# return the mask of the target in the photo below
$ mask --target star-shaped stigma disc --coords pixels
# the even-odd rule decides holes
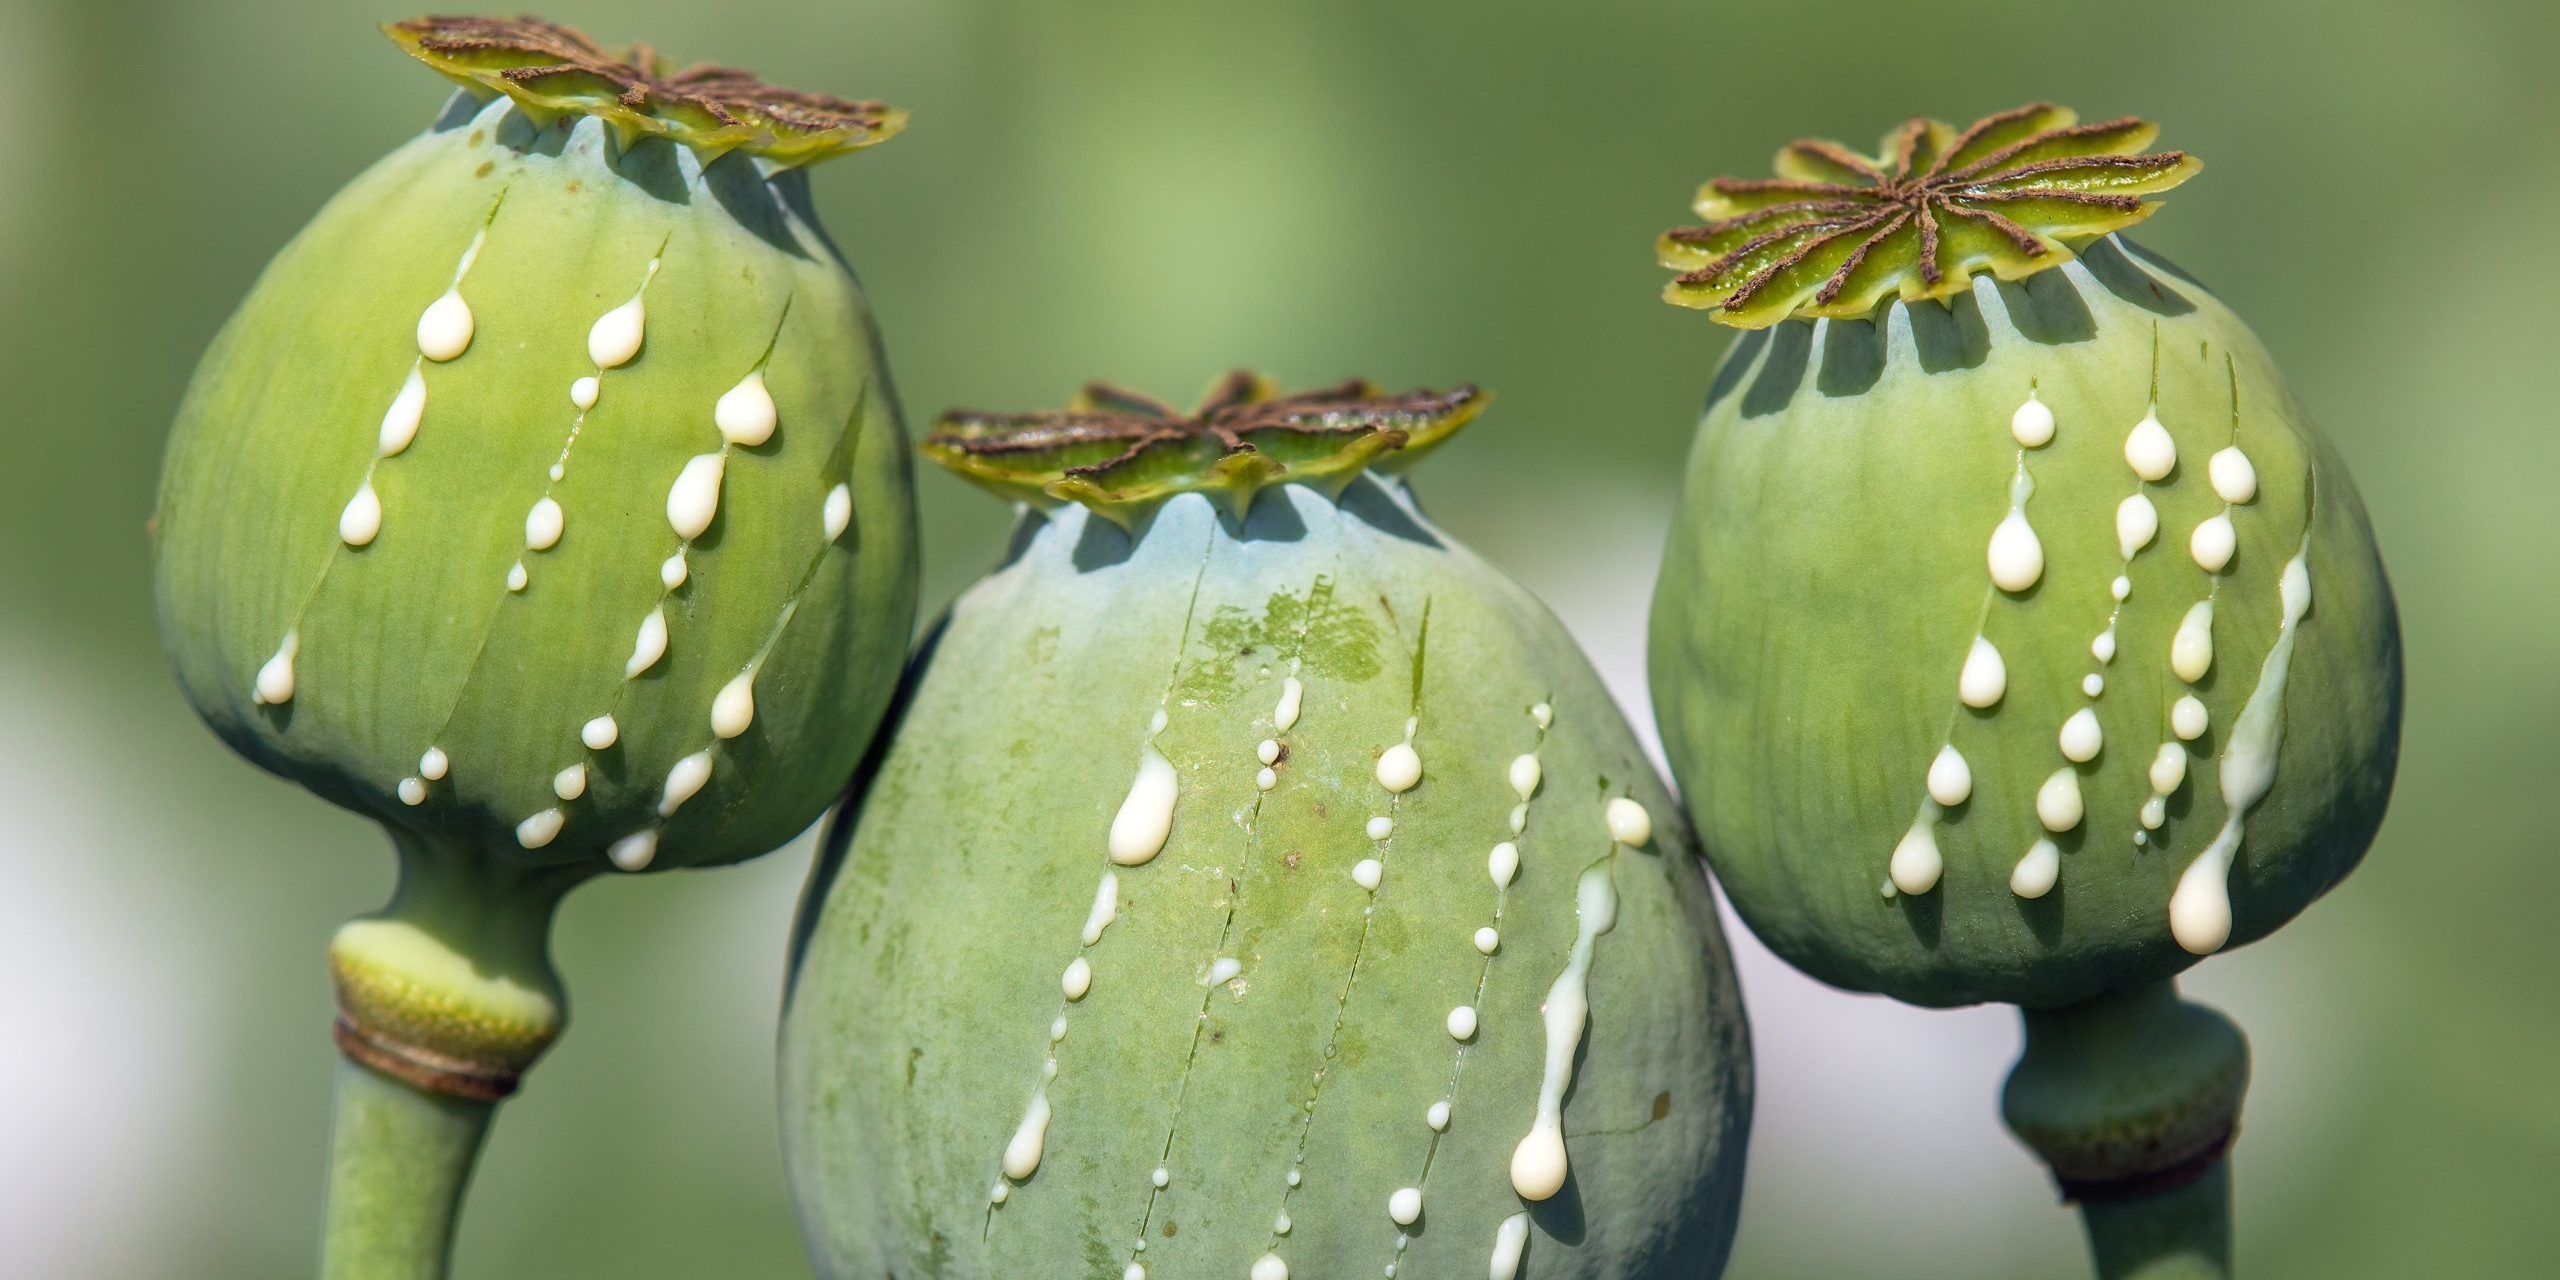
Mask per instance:
[[[1701,190],[1695,208],[1709,222],[1666,232],[1657,245],[1662,264],[1682,271],[1664,293],[1675,304],[1709,310],[1722,322],[1745,329],[1764,328],[1790,316],[1860,318],[1889,294],[1913,302],[1967,291],[1976,271],[2013,281],[2067,260],[2076,245],[2143,220],[2156,206],[2140,197],[2176,186],[2202,167],[2184,152],[2141,154],[2157,134],[2157,125],[2131,117],[2081,125],[2069,109],[2038,103],[1989,116],[1960,131],[1944,122],[1914,117],[1886,136],[1880,155],[1867,157],[1829,140],[1798,140],[1778,152],[1775,179],[1715,178]]]

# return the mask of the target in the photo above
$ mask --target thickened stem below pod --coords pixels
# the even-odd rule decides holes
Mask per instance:
[[[391,902],[381,913],[346,923],[330,944],[329,961],[338,1007],[333,1033],[341,1051],[321,1271],[328,1280],[443,1277],[454,1218],[496,1104],[558,1035],[565,1020],[565,998],[548,956],[548,935],[559,899],[584,872],[574,867],[527,872],[503,857],[394,830],[402,872]]]
[[[392,828],[402,870],[391,903],[379,914],[348,921],[329,944],[329,963],[338,1006],[335,1038],[346,1056],[432,1092],[493,1102],[513,1093],[522,1074],[559,1034],[565,1019],[565,997],[548,955],[549,929],[562,895],[590,871],[581,864],[524,869],[505,856]]]
[[[2227,1154],[2248,1080],[2248,1050],[2240,1029],[2220,1012],[2178,998],[2172,980],[2161,981],[2055,1010],[2024,1010],[2026,1046],[2003,1091],[2003,1116],[2014,1134],[2047,1162],[2065,1199],[2079,1203],[2100,1280],[2163,1280],[2230,1275],[2230,1197]]]
[[[431,1093],[344,1058],[338,1068],[321,1270],[322,1280],[438,1280],[446,1274],[448,1253],[461,1198],[495,1109],[495,1103]]]

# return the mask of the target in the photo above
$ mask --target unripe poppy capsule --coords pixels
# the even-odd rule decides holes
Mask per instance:
[[[2002,1000],[2033,1011],[2011,1121],[2078,1192],[2218,1166],[2246,1073],[2237,1029],[2167,995],[2167,981],[2202,957],[2272,932],[2355,867],[2380,823],[2395,767],[2401,703],[2400,646],[2392,598],[2361,501],[2253,333],[2202,285],[2120,235],[2202,166],[2183,152],[2148,153],[2156,128],[2137,118],[2080,124],[2068,110],[2037,103],[1973,123],[1908,120],[1871,156],[1819,139],[1786,146],[1773,179],[1716,179],[1697,200],[1706,222],[1662,237],[1668,299],[1746,331],[1715,374],[1653,606],[1650,682],[1668,756],[1735,909],[1778,954],[1824,981],[1932,1006]],[[2154,1047],[2179,1096],[2136,1115],[2054,1108],[2054,1100],[2103,1094],[2128,1107],[2143,1090],[2106,1084],[2099,1044]]]
[[[385,28],[399,47],[461,86],[431,126],[342,189],[269,265],[196,370],[169,442],[155,523],[158,615],[180,686],[212,729],[258,765],[382,823],[401,853],[401,886],[387,910],[343,927],[330,949],[347,1057],[417,1090],[484,1103],[506,1095],[562,1028],[566,1004],[547,954],[547,927],[561,894],[590,875],[718,864],[763,853],[807,826],[850,773],[886,704],[912,623],[916,568],[904,441],[871,317],[851,273],[815,222],[802,165],[891,137],[905,116],[886,106],[778,89],[719,67],[673,70],[642,48],[617,58],[573,31],[533,19],[426,18]],[[469,1113],[363,1078],[344,1089],[330,1256],[379,1236],[335,1215],[407,1210],[397,1190],[347,1184],[400,1166],[402,1143],[457,1159],[452,1195],[477,1140],[431,1141],[416,1129]]]
[[[1594,672],[1546,609],[1427,520],[1394,469],[1441,443],[1482,408],[1475,389],[1390,395],[1359,382],[1292,396],[1238,373],[1189,414],[1119,388],[1094,387],[1060,413],[948,415],[924,444],[933,459],[1027,507],[1007,561],[961,596],[914,667],[897,725],[836,820],[806,903],[783,1035],[783,1092],[794,1187],[824,1276],[1024,1277],[1072,1268],[1099,1276],[1699,1276],[1717,1271],[1731,1240],[1750,1084],[1742,1011],[1690,835]]]

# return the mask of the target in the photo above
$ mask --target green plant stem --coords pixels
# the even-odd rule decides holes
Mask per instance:
[[[2067,1200],[2078,1202],[2100,1280],[2185,1280],[2230,1276],[2231,1201],[2227,1157],[2249,1076],[2246,1038],[2225,1015],[2179,998],[2172,981],[2164,980],[2129,990],[2109,992],[2061,1009],[2023,1011],[2026,1046],[2003,1091],[2003,1115],[2011,1130],[2049,1165]]]
[[[2182,1186],[2145,1197],[2082,1203],[2083,1223],[2100,1280],[2226,1280],[2230,1275],[2230,1183],[2228,1159],[2220,1159],[2201,1176]]]
[[[335,1035],[340,1048],[321,1270],[326,1280],[437,1280],[444,1275],[456,1214],[497,1105],[565,1025],[566,999],[547,953],[550,926],[561,896],[586,873],[574,867],[525,867],[464,845],[440,845],[394,830],[401,866],[398,886],[384,911],[348,922],[332,940],[328,959],[339,1002]]]
[[[430,1093],[341,1058],[337,1075],[321,1269],[322,1280],[437,1280],[446,1275],[449,1249],[460,1202],[497,1104]]]
[[[580,865],[531,868],[512,865],[507,850],[488,853],[465,844],[438,844],[403,829],[387,829],[399,857],[400,872],[392,900],[378,916],[412,925],[468,959],[482,977],[503,979],[531,989],[557,993],[560,983],[548,956],[551,927],[563,894],[593,873]]]

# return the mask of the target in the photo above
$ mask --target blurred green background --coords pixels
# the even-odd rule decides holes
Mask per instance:
[[[2398,802],[2365,871],[2275,941],[2206,963],[2188,984],[2253,1029],[2260,1071],[2237,1161],[2243,1266],[2255,1278],[2550,1274],[2560,1173],[2554,769],[2560,717],[2560,434],[2553,413],[2560,203],[2560,11],[2534,0],[2090,6],[1346,0],[1290,4],[568,1],[548,14],[596,33],[914,109],[909,136],[819,171],[818,202],[872,292],[910,412],[1049,404],[1093,374],[1182,397],[1241,360],[1308,382],[1360,371],[1397,386],[1481,380],[1502,403],[1420,481],[1440,520],[1549,597],[1639,707],[1642,611],[1680,456],[1723,332],[1658,303],[1649,245],[1705,175],[1754,172],[1799,132],[1866,141],[1914,111],[1960,120],[2036,97],[2155,118],[2210,165],[2141,235],[2249,315],[2360,478],[2406,612],[2410,711]],[[371,30],[396,12],[340,3],[0,0],[8,162],[0,165],[0,601],[0,1275],[278,1277],[310,1268],[331,1061],[322,944],[337,921],[383,900],[392,862],[370,828],[230,759],[178,701],[156,649],[142,536],[165,425],[196,356],[269,255],[346,179],[427,121],[444,89]],[[805,1275],[777,1163],[769,1049],[784,929],[807,842],[743,869],[601,883],[571,899],[558,941],[577,1020],[493,1139],[460,1242],[464,1277]],[[1761,1048],[1761,1108],[1736,1276],[2053,1277],[2080,1267],[2076,1226],[1997,1125],[1993,1099],[2018,1033],[2000,1010],[1927,1014],[1817,988],[1738,939]],[[1006,519],[998,506],[938,475],[923,477],[931,608],[992,559]]]

